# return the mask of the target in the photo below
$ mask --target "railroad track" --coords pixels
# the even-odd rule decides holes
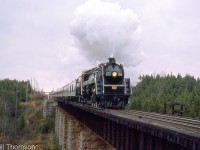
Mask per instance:
[[[180,117],[167,115],[155,113],[146,112],[133,110],[109,110],[110,113],[123,117],[129,118],[130,119],[134,119],[138,121],[147,122],[153,124],[164,126],[165,126],[168,128],[173,128],[177,131],[186,132],[192,132],[192,133],[200,135],[200,120],[196,119],[188,118],[184,117]]]

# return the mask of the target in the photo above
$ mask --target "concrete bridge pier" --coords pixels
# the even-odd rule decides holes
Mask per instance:
[[[116,150],[115,148],[105,142],[101,139],[93,132],[89,129],[84,126],[69,114],[60,108],[56,107],[55,129],[56,134],[59,144],[60,146],[61,144],[62,150],[107,150]]]

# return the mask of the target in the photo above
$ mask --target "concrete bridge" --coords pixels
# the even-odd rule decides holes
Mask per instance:
[[[182,133],[177,131],[173,129],[137,121],[129,118],[125,118],[122,116],[109,113],[104,110],[104,111],[92,108],[81,104],[69,103],[65,104],[58,102],[58,106],[56,109],[56,121],[55,119],[56,127],[56,133],[59,143],[63,150],[128,150],[200,150],[200,136],[192,135],[188,133]]]

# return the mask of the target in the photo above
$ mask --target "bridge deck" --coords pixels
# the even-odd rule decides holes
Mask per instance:
[[[109,143],[119,150],[176,150],[200,150],[200,134],[196,133],[185,130],[179,129],[165,125],[160,125],[156,123],[138,120],[138,119],[131,118],[127,115],[123,114],[123,111],[110,110],[102,109],[96,109],[88,106],[84,106],[81,104],[71,103],[63,105],[62,103],[59,103],[59,106],[68,112],[72,115],[83,124],[89,128],[107,142]]]

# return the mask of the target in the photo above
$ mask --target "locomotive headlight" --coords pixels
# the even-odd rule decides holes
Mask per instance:
[[[117,76],[117,72],[113,71],[115,72],[112,72],[112,76],[115,77]]]

